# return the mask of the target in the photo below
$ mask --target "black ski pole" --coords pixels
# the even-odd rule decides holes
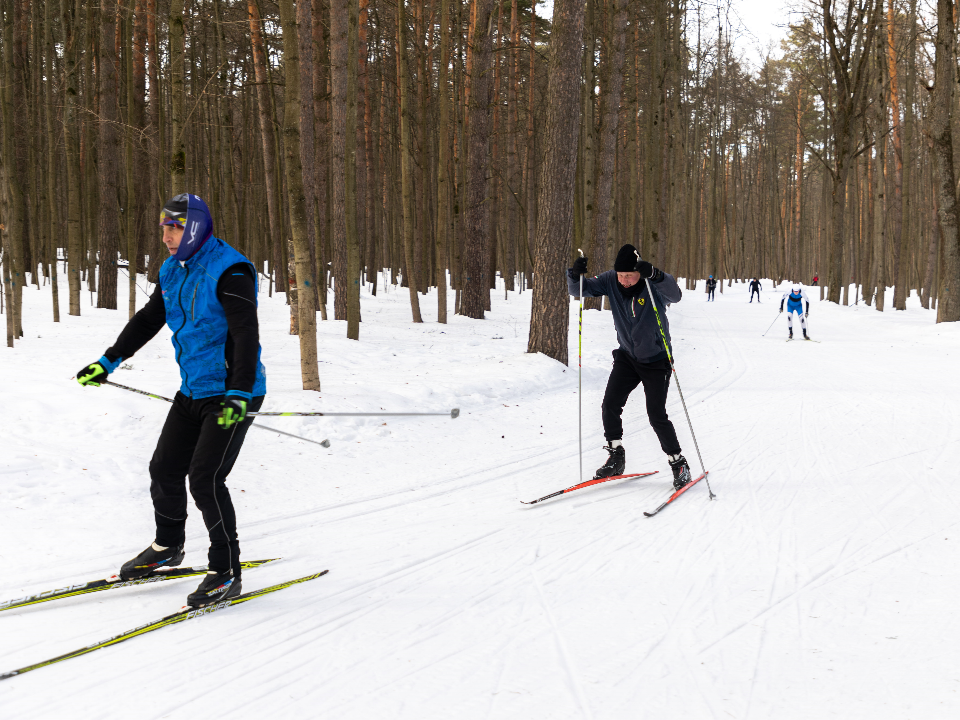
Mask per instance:
[[[773,325],[779,317],[780,313],[778,312],[773,321],[767,329],[762,335],[762,337],[766,337],[765,336],[773,326]]]

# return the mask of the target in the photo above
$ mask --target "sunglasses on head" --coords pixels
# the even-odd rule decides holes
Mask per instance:
[[[181,228],[181,229],[185,227],[186,213],[172,213],[166,210],[162,210],[160,217],[160,226],[171,225]]]

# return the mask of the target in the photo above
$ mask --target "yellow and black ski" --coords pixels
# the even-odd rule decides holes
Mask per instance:
[[[321,572],[240,595],[236,597],[200,608],[184,607],[179,611],[154,622],[143,625],[105,640],[42,662],[20,668],[0,675],[0,680],[5,680],[47,666],[92,652],[165,627],[213,613],[263,596],[291,586],[318,578],[328,573],[328,569]]]
[[[203,575],[209,569],[205,566],[159,569],[144,578],[123,581],[118,574],[107,578],[63,587],[31,595],[0,602],[0,611],[13,609],[85,594],[126,587],[148,585],[156,582]],[[241,561],[242,570],[255,568],[280,559],[274,558],[265,560]]]

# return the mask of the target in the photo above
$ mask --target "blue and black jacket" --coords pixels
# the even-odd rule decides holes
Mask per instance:
[[[125,359],[131,357],[167,323],[173,333],[172,339],[181,376],[180,392],[193,400],[222,395],[236,395],[248,399],[266,394],[266,374],[260,356],[257,310],[257,288],[255,268],[243,255],[210,232],[201,242],[194,241],[192,251],[187,259],[168,258],[161,267],[159,281],[148,303],[128,323],[114,344],[101,359],[111,371]],[[201,201],[196,213],[205,214],[210,228],[209,213]]]

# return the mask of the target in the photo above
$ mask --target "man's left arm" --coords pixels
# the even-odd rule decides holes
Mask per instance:
[[[246,400],[250,400],[256,377],[259,349],[259,332],[256,299],[256,281],[248,264],[242,263],[230,267],[222,274],[217,287],[217,297],[224,309],[230,338],[232,342],[232,354],[227,359],[230,366],[230,375],[225,394],[239,396]]]
[[[676,303],[680,301],[682,297],[682,293],[674,277],[653,266],[644,260],[637,264],[637,270],[640,275],[642,280],[648,280],[655,285],[658,292],[666,303]]]

